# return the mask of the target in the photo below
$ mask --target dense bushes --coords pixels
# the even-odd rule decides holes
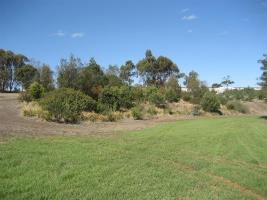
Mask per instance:
[[[131,109],[131,113],[134,119],[137,120],[142,120],[143,118],[143,108],[139,106],[135,106],[137,107],[134,107]]]
[[[168,102],[178,102],[180,98],[180,96],[178,92],[172,89],[167,88],[165,93],[165,97]]]
[[[33,82],[25,92],[21,92],[19,98],[19,100],[28,102],[39,99],[44,96],[44,87],[37,82]]]
[[[30,85],[28,90],[27,90],[31,97],[36,100],[37,99],[41,99],[39,98],[43,97],[44,93],[44,89],[42,85],[41,85],[37,82],[35,82]]]
[[[62,88],[62,89],[55,90],[49,93],[43,98],[40,100],[40,104],[43,109],[48,112],[48,119],[51,120],[69,122],[77,122],[81,117],[82,110],[83,111],[92,111],[96,106],[96,104],[94,100],[90,97],[83,94],[82,92],[71,89]]]
[[[237,89],[231,90],[227,90],[220,95],[229,100],[237,100],[248,101],[252,101],[254,99],[261,99],[261,91],[256,90],[252,88],[246,88],[242,89],[239,90]]]
[[[116,111],[122,109],[128,109],[132,107],[133,107],[133,100],[134,100],[132,91],[131,87],[125,86],[121,86],[123,87],[105,87],[101,93],[100,96],[99,100],[101,104],[99,106],[105,109],[110,109],[108,110]]]
[[[226,105],[227,109],[232,110],[234,110],[244,114],[249,112],[247,107],[244,105],[239,101],[229,101]]]
[[[220,108],[220,103],[215,93],[211,92],[206,92],[203,97],[201,101],[201,105],[204,111],[211,112],[218,112]]]

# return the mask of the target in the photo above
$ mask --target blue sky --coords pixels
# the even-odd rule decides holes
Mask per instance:
[[[72,53],[86,62],[93,56],[101,66],[106,67],[110,64],[120,65],[129,59],[135,62],[144,57],[145,49],[151,49],[155,56],[163,55],[172,59],[178,66],[181,71],[187,73],[193,69],[200,74],[200,78],[208,83],[220,82],[223,76],[230,75],[235,82],[235,86],[256,86],[257,78],[261,73],[257,62],[267,50],[267,0],[111,0],[0,0],[1,11],[0,24],[0,48],[8,49],[48,64],[56,71],[60,58],[66,58]]]

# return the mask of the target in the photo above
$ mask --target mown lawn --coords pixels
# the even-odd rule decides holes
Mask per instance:
[[[146,199],[235,199],[267,199],[267,121],[256,117],[234,117],[230,118],[207,119],[184,121],[159,125],[154,128],[106,137],[93,136],[87,137],[19,137],[5,138],[0,144],[0,199],[97,199],[101,200],[114,199]]]

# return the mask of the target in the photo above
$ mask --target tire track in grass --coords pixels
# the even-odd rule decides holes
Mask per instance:
[[[241,185],[238,183],[226,178],[222,176],[219,176],[215,174],[208,172],[203,172],[203,174],[208,176],[213,180],[216,182],[222,183],[224,185],[233,188],[237,190],[241,193],[245,194],[259,200],[267,200],[267,197],[257,193],[254,191],[246,187]],[[171,160],[168,160],[164,159],[164,161],[168,163],[170,165],[172,165],[179,169],[189,173],[199,172],[201,170],[198,170],[193,166],[179,162]]]
[[[232,180],[226,178],[221,176],[218,176],[214,174],[209,173],[206,175],[208,175],[216,181],[217,181],[224,184],[224,185],[229,186],[232,188],[239,190],[241,193],[245,193],[259,200],[267,200],[267,197],[265,196],[263,196],[257,193],[252,190],[250,190],[250,189],[240,185],[240,184],[237,183],[232,181]]]

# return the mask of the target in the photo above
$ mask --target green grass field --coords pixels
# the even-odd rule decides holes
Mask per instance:
[[[112,136],[64,137],[19,137],[5,138],[0,144],[0,199],[96,199],[101,200],[114,199],[118,200],[131,199],[161,199],[257,199],[267,199],[267,121],[256,117],[233,117],[231,118],[224,118],[193,120],[162,124],[152,128],[140,131],[116,134]]]

